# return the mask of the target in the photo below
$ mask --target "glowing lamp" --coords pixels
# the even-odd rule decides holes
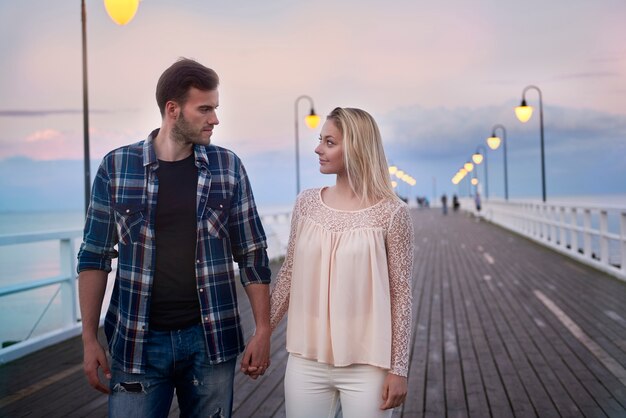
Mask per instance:
[[[396,181],[392,181],[391,183],[393,188],[395,188],[399,185],[398,184]]]
[[[403,177],[405,173],[401,170],[397,170],[399,171],[396,171],[395,175],[398,179],[402,179],[402,177]]]
[[[389,173],[390,175],[394,175],[397,172],[398,168],[397,166],[393,166],[393,165],[388,167]]]
[[[515,110],[516,117],[522,122],[525,123],[531,118],[533,110],[532,106],[527,105],[525,100],[523,99],[520,106],[516,107]]]
[[[105,7],[108,14],[113,21],[119,25],[125,25],[131,21],[134,17],[136,13],[138,8],[139,0],[104,0]]]
[[[464,164],[464,168],[467,172],[471,172],[475,166],[470,162],[469,161]]]
[[[494,135],[496,134],[492,134],[492,136],[488,138],[487,139],[487,144],[492,150],[496,150],[500,145],[501,143],[501,139],[497,136]]]
[[[473,162],[478,165],[483,161],[483,155],[478,152],[474,154],[473,153],[472,158]]]
[[[471,184],[475,186],[478,184],[478,179],[476,178],[472,178],[471,180]]]
[[[313,108],[312,107],[310,114],[305,117],[305,124],[311,129],[315,129],[318,125],[320,121],[320,116],[316,115]]]

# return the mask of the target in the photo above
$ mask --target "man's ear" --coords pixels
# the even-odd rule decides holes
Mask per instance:
[[[165,112],[166,116],[170,119],[175,120],[177,119],[180,112],[180,106],[174,101],[167,101],[165,105]]]

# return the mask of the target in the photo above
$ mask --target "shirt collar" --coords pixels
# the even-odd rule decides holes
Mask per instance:
[[[144,167],[156,164],[158,165],[158,160],[155,153],[154,146],[153,142],[159,131],[159,127],[150,133],[144,142],[143,147],[143,162]],[[203,166],[207,168],[209,167],[209,161],[207,153],[207,148],[208,147],[196,144],[194,146],[194,152],[196,164],[197,167],[201,167]]]

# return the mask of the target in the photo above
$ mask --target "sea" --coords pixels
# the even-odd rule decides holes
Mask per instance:
[[[39,289],[0,297],[0,345],[31,338],[62,327],[62,301],[59,284]],[[59,240],[34,243],[0,246],[0,288],[55,277],[61,275],[60,248]],[[38,212],[0,212],[0,235],[10,235],[58,231],[81,230],[84,225],[84,211]],[[292,206],[259,206],[259,212],[263,219],[263,223],[268,241],[268,256],[272,259],[277,259],[284,255],[288,241],[290,221],[289,216]],[[75,253],[79,249],[81,241],[80,235],[73,242]],[[111,294],[109,286],[105,299]]]
[[[58,284],[46,288],[0,297],[0,343],[19,341],[59,328],[62,323],[62,304]],[[60,245],[58,241],[51,241],[27,244],[0,246],[0,288],[17,284],[54,277],[60,275]],[[83,226],[84,216],[83,211],[65,211],[61,212],[0,212],[0,235],[8,235],[54,231],[80,230]],[[259,206],[259,212],[264,218],[264,226],[268,240],[268,255],[274,259],[281,257],[286,249],[289,232],[289,215],[292,206]],[[609,208],[609,231],[619,235],[619,217],[620,209],[626,209],[626,195],[611,195],[607,196],[584,196],[556,197],[548,202],[603,207]],[[80,237],[74,241],[74,251],[79,251]],[[619,247],[612,244],[610,251],[617,254]],[[592,221],[593,227],[597,228],[598,220],[596,216]],[[596,239],[592,245],[596,248],[599,244]],[[409,202],[413,207],[415,202]]]

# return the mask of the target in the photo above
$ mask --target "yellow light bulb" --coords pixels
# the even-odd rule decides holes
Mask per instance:
[[[467,172],[471,172],[475,166],[470,162],[469,161],[464,164],[464,167]]]
[[[515,108],[515,113],[518,119],[519,120],[524,123],[526,122],[531,118],[533,110],[532,106],[522,105]]]
[[[305,124],[311,129],[315,129],[318,125],[320,121],[320,117],[317,115],[315,113],[312,109],[311,113],[305,117]]]
[[[125,25],[131,21],[134,17],[137,11],[138,7],[139,0],[104,0],[105,7],[108,14],[113,21],[119,25]]]
[[[474,163],[478,165],[482,163],[483,159],[483,155],[479,153],[476,153],[472,155],[472,159],[474,162]]]
[[[492,150],[496,150],[500,145],[501,144],[501,140],[499,137],[495,136],[490,136],[492,137],[487,138],[487,144]]]

